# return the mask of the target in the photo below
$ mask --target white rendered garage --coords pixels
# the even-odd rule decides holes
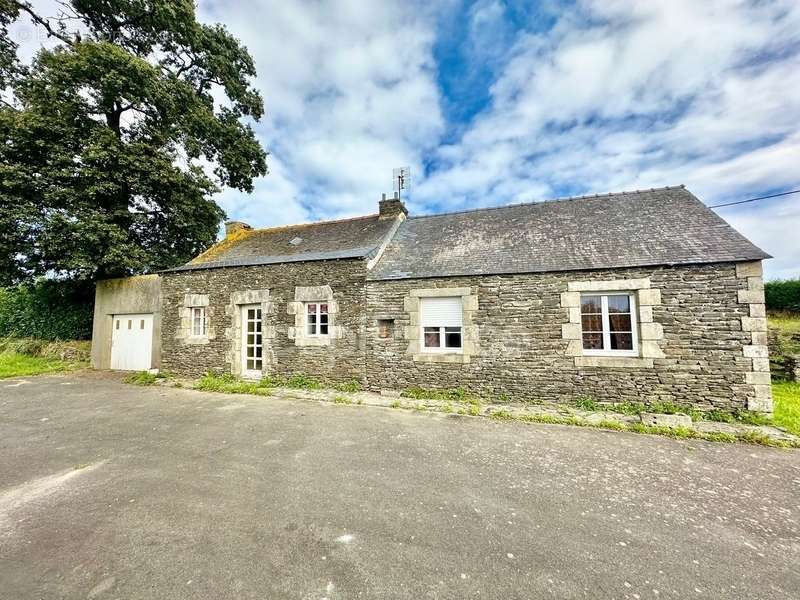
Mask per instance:
[[[127,278],[99,281],[96,287],[94,323],[92,342],[92,364],[93,368],[138,371],[160,368],[161,315],[160,278],[156,275],[145,275]]]

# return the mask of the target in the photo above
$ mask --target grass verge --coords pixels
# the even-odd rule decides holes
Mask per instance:
[[[28,376],[73,370],[84,367],[85,363],[77,361],[66,361],[51,357],[33,356],[12,352],[5,352],[0,355],[0,379],[4,378]]]
[[[642,423],[635,423],[627,424],[607,419],[596,422],[591,422],[572,416],[558,416],[546,414],[514,414],[504,410],[493,411],[488,416],[493,419],[506,421],[513,420],[534,423],[569,425],[621,431],[642,434],[659,435],[677,439],[695,439],[715,442],[732,443],[737,441],[752,444],[781,448],[799,448],[800,444],[772,438],[762,433],[750,431],[734,434],[718,432],[701,432],[694,429],[683,427],[672,428],[646,425]]]
[[[695,421],[700,418],[729,423],[737,422],[752,425],[776,425],[800,437],[800,383],[774,383],[773,387],[775,400],[775,414],[773,419],[745,411],[734,413],[715,411],[703,413],[672,403],[656,403],[648,405],[641,403],[601,404],[588,397],[577,399],[576,404],[580,409],[632,415],[646,411],[673,414],[677,412],[689,412]],[[740,442],[776,447],[800,447],[800,444],[775,439],[759,432],[746,431],[735,434],[718,432],[701,432],[691,428],[674,428],[651,426],[640,423],[623,423],[610,418],[590,422],[578,415],[520,414],[501,409],[488,413],[491,419],[569,425],[659,435],[675,438],[698,439],[719,442]],[[242,380],[228,374],[224,375],[209,373],[197,381],[193,387],[198,390],[237,394],[271,395],[274,386],[316,390],[330,387],[344,393],[360,391],[361,387],[357,380],[332,385],[306,375],[298,374],[287,377],[267,376],[257,381]],[[410,388],[402,393],[402,398],[419,401],[410,403],[396,398],[389,408],[450,413],[477,416],[481,414],[481,399],[460,388],[446,390]],[[159,376],[144,372],[132,375],[125,381],[140,385],[151,385]],[[342,394],[337,394],[332,401],[337,404],[362,404]],[[441,405],[425,404],[424,400],[433,400]]]
[[[773,384],[773,394],[774,406],[773,423],[791,433],[800,436],[800,383],[794,382],[778,382]]]
[[[768,321],[769,327],[780,331],[781,333],[790,335],[800,333],[800,314],[789,312],[771,311],[768,315]]]

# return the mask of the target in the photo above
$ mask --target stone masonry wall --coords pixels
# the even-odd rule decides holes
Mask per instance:
[[[763,383],[770,377],[753,349],[761,336],[752,332],[761,325],[752,319],[763,310],[763,290],[759,295],[756,269],[760,275],[760,263],[747,263],[753,266],[749,270],[731,264],[625,269],[599,271],[367,282],[367,375],[371,388],[403,389],[412,386],[436,388],[462,387],[495,398],[505,393],[513,399],[571,401],[586,394],[600,401],[671,401],[709,408],[771,410],[771,399],[766,403]],[[627,366],[594,366],[591,361],[581,361],[568,351],[570,341],[562,335],[570,319],[570,309],[562,306],[562,295],[574,281],[648,279],[650,299],[654,334],[647,359],[607,361]],[[477,327],[473,342],[475,348],[468,361],[443,363],[414,360],[408,338],[413,330],[407,299],[415,289],[439,287],[470,288],[477,297],[477,309],[470,318]],[[383,340],[378,336],[378,320],[394,319],[393,335]]]
[[[334,381],[358,380],[369,389],[440,388],[463,387],[487,397],[570,402],[583,395],[602,401],[672,401],[707,408],[771,410],[765,341],[760,263],[620,269],[616,270],[365,282],[366,270],[363,261],[347,260],[215,269],[170,273],[162,278],[162,369],[180,374],[199,375],[211,370],[235,373],[237,322],[230,303],[253,297],[264,307],[265,373],[304,373]],[[570,289],[580,289],[585,281],[638,281],[642,302],[639,308],[642,358],[599,360],[576,356],[572,331],[575,314]],[[467,301],[465,340],[470,352],[459,360],[424,360],[415,352],[414,291],[454,287]],[[321,289],[331,299],[331,331],[336,333],[324,344],[310,344],[297,335],[297,301]],[[208,296],[209,340],[205,343],[188,343],[184,336],[186,305],[189,295]]]
[[[362,260],[339,260],[210,269],[168,273],[162,277],[162,367],[165,371],[194,376],[203,374],[211,370],[225,373],[238,372],[236,349],[241,328],[232,302],[257,302],[265,308],[263,316],[264,342],[264,372],[284,375],[302,373],[334,381],[358,380],[364,384],[365,360],[363,332],[365,313],[365,268]],[[333,297],[331,309],[339,311],[330,315],[332,334],[328,344],[316,346],[306,345],[293,338],[296,321],[296,289],[328,285]],[[186,301],[188,295],[207,297],[206,311],[209,329],[214,334],[201,344],[189,342],[185,336]]]

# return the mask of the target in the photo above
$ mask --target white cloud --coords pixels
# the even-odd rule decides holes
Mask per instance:
[[[264,124],[257,129],[263,142],[272,153],[270,164],[281,163],[284,177],[292,181],[299,198],[310,210],[307,217],[325,218],[375,212],[380,193],[391,190],[391,168],[410,164],[414,172],[420,173],[423,155],[434,150],[443,129],[432,51],[434,31],[426,12],[404,3],[378,3],[367,0],[352,0],[309,5],[287,2],[249,2],[201,3],[201,18],[222,21],[247,46],[255,58],[259,74],[257,84],[265,96],[267,112]],[[268,218],[285,221],[283,213],[270,205],[277,199],[256,193],[247,201],[253,206],[263,206],[255,225],[269,225]]]
[[[746,234],[757,245],[775,256],[774,260],[766,261],[765,274],[770,278],[800,278],[800,245],[797,240],[800,220],[800,202],[796,199],[773,200],[769,205],[755,205],[734,211],[720,211],[721,215],[738,230]]]
[[[800,187],[800,93],[800,5],[791,1],[755,3],[734,0],[651,2],[587,0],[562,13],[552,29],[544,33],[520,33],[509,60],[491,88],[491,107],[477,117],[458,142],[437,150],[440,167],[417,190],[417,201],[442,203],[442,197],[454,207],[528,199],[534,200],[562,193],[604,192],[685,183],[709,204],[777,188]],[[789,208],[799,200],[785,200],[781,222],[770,222],[770,206],[755,211],[749,207],[729,209],[721,213],[777,258],[766,266],[770,276],[796,269],[800,253],[796,234],[800,221]]]
[[[216,198],[230,219],[241,220],[255,226],[275,226],[303,222],[312,219],[309,207],[304,204],[300,191],[291,178],[287,176],[286,168],[278,158],[270,158],[270,173],[268,177],[258,179],[255,183],[255,188],[252,195],[243,194],[235,190],[226,189]]]
[[[583,0],[557,10],[554,2],[538,3],[539,14],[556,15],[552,27],[518,21],[523,12],[536,19],[536,10],[517,11],[504,0],[421,2],[354,0],[322,0],[312,3],[269,0],[201,0],[199,14],[203,21],[224,23],[252,51],[259,73],[256,84],[265,96],[267,115],[255,130],[270,153],[271,174],[258,182],[251,196],[228,190],[219,199],[229,215],[262,226],[374,212],[379,194],[390,189],[391,168],[410,164],[414,178],[410,206],[417,212],[536,200],[563,194],[604,192],[684,183],[710,205],[800,186],[800,4],[795,0],[729,0],[650,2],[631,0]],[[719,213],[777,259],[766,264],[769,277],[797,274],[800,257],[798,195],[723,209]],[[470,68],[495,73],[490,89],[457,93],[489,93],[489,106],[467,123],[446,122],[440,105],[454,102],[438,86],[438,70],[448,68],[434,60],[434,46],[455,14],[466,19],[462,49],[468,67],[464,81],[474,86],[485,78],[469,76]],[[14,25],[13,34],[30,39],[21,49],[27,58],[39,43],[28,23]]]

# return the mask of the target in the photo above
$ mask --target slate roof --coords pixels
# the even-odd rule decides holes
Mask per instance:
[[[165,271],[172,272],[223,267],[272,264],[295,262],[369,257],[381,245],[395,223],[395,219],[379,219],[377,214],[364,217],[261,229],[241,230],[214,245],[205,252],[185,265]]]
[[[409,218],[401,225],[376,266],[367,276],[372,280],[383,280],[467,275],[524,273],[757,260],[771,257],[746,239],[687,190],[680,186],[641,191],[582,197]]]

